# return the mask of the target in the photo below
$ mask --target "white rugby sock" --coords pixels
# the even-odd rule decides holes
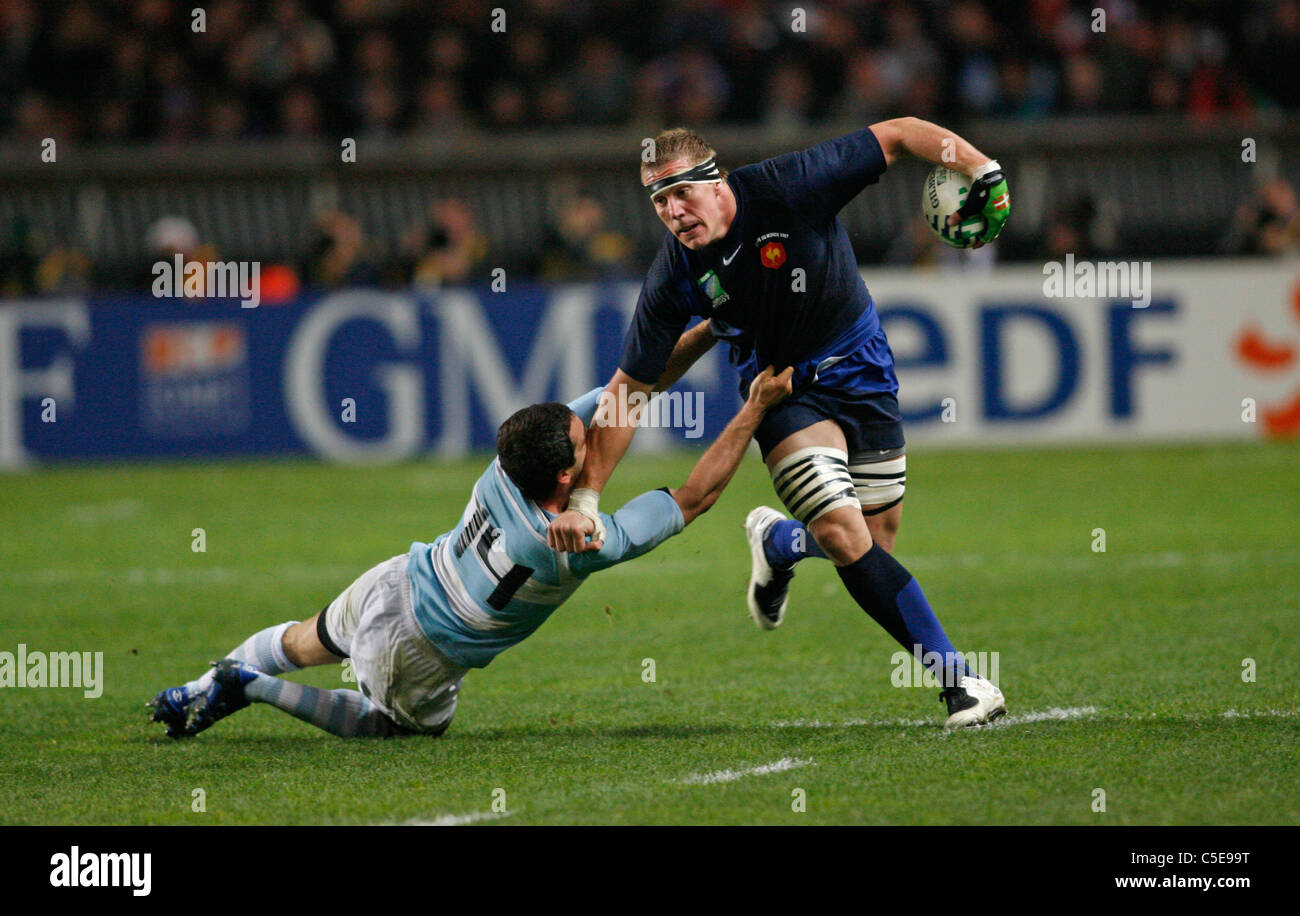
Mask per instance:
[[[273,675],[295,671],[300,668],[288,659],[283,647],[283,637],[288,628],[299,621],[287,621],[258,632],[223,657],[230,658],[255,665],[262,672]],[[206,689],[212,681],[212,670],[210,669],[201,676],[185,685],[192,693]]]

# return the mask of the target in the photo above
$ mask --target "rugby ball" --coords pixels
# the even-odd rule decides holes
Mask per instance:
[[[957,225],[951,226],[947,224],[948,217],[959,209],[966,199],[972,182],[968,176],[943,166],[936,166],[927,176],[923,190],[922,213],[926,223],[934,234],[944,243],[957,248],[969,248],[986,229],[986,221],[982,215],[973,216]]]

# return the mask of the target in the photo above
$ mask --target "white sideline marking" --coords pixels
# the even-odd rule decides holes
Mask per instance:
[[[705,774],[695,774],[682,778],[678,782],[691,785],[705,785],[735,781],[747,776],[762,775],[789,770],[815,764],[813,760],[786,757],[772,763],[739,770],[726,769]]]
[[[1248,718],[1279,717],[1288,718],[1300,715],[1300,711],[1294,710],[1275,710],[1275,709],[1252,711],[1239,711],[1235,709],[1229,709],[1222,714],[1222,718]]]
[[[1088,718],[1111,719],[1159,719],[1197,721],[1206,719],[1205,715],[1164,716],[1154,713],[1147,715],[1124,713],[1102,715],[1096,706],[1063,708],[1055,707],[997,719],[982,728],[997,728],[1043,721],[1062,721]],[[837,723],[814,719],[801,719],[775,722],[769,727],[778,728],[839,728],[862,727],[942,727],[942,716],[931,719],[909,719],[901,718],[881,720],[849,719]],[[1300,718],[1300,710],[1274,709],[1243,711],[1230,709],[1219,715],[1223,719],[1252,718]]]
[[[452,814],[439,815],[431,819],[410,819],[404,822],[402,826],[460,826],[488,820],[495,820],[508,817],[515,813],[514,811],[501,812],[481,811],[458,815]]]
[[[74,523],[84,525],[96,525],[130,518],[138,514],[144,505],[139,499],[121,499],[107,502],[71,504],[64,509],[65,518]]]
[[[1084,718],[1096,716],[1098,712],[1097,708],[1092,706],[1066,708],[1052,707],[1046,710],[1031,712],[1019,715],[1007,715],[995,720],[987,725],[991,727],[1002,727],[1033,722],[1046,721],[1059,721]]]
[[[827,728],[866,727],[942,727],[944,716],[937,716],[931,719],[911,719],[901,718],[880,720],[852,719],[836,722],[803,719],[777,722],[771,725],[776,728]],[[1062,708],[1054,707],[1044,710],[1003,717],[989,724],[996,727],[1042,721],[1078,719],[1097,715],[1097,707],[1082,707]]]

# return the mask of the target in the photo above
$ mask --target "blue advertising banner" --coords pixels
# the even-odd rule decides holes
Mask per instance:
[[[464,289],[433,294],[356,290],[308,296],[284,305],[241,308],[238,300],[183,300],[136,297],[0,303],[0,465],[13,466],[47,459],[70,459],[308,453],[343,461],[393,461],[427,452],[455,455],[494,447],[496,427],[515,409],[541,400],[570,400],[610,379],[621,354],[623,335],[635,303],[636,286],[511,289],[509,293]],[[660,410],[665,426],[639,432],[640,449],[661,448],[675,440],[707,442],[726,424],[740,403],[723,348],[716,348],[667,397],[676,410]]]
[[[522,405],[547,400],[569,400],[608,381],[617,365],[640,287],[628,284],[459,288],[426,293],[350,289],[245,309],[238,300],[159,299],[146,296],[0,302],[0,469],[53,460],[302,453],[347,462],[394,461],[423,455],[454,456],[493,448],[497,425]],[[1300,279],[1289,265],[1157,263],[1143,298],[1064,295],[1041,271],[1015,267],[975,276],[875,270],[865,274],[898,366],[908,442],[971,444],[1286,437],[1300,435],[1300,362],[1292,358],[1300,330]],[[740,406],[736,374],[723,347],[715,347],[662,399],[632,445],[640,452],[711,441]]]

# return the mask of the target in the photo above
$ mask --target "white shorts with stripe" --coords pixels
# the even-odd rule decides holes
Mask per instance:
[[[325,626],[330,639],[351,658],[360,691],[398,725],[411,731],[437,734],[445,730],[454,715],[463,676],[469,670],[452,662],[430,642],[415,620],[410,581],[407,571],[408,554],[402,554],[381,563],[356,578],[325,610]]]

